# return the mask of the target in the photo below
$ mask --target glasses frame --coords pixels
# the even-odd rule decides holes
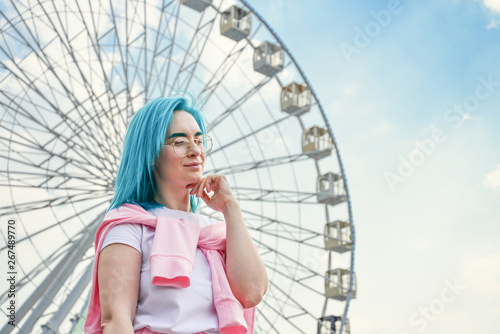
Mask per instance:
[[[179,157],[184,157],[188,156],[191,149],[191,145],[194,140],[188,140],[189,145],[188,146],[186,154],[183,156],[179,155],[176,150],[174,145],[175,143],[175,138],[173,142],[168,144],[166,143],[163,145],[168,146],[172,146],[172,148],[175,154]],[[207,152],[201,152],[201,154],[206,155],[207,155],[212,151],[213,147],[213,138],[206,134],[201,136],[206,137],[207,137],[210,139],[211,145],[210,150]],[[182,137],[185,138],[187,137]]]

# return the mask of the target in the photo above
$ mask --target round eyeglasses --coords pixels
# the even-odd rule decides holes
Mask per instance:
[[[186,138],[182,137],[177,137],[173,142],[169,144],[164,144],[172,147],[177,156],[184,157],[188,155],[191,147],[191,141]],[[213,141],[211,137],[207,135],[202,135],[204,136],[199,136],[194,139],[194,141],[198,148],[202,152],[200,153],[205,155],[210,153],[213,147]]]

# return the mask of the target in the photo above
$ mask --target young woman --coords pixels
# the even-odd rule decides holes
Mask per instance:
[[[188,333],[220,333],[221,326],[228,326],[223,331],[229,333],[250,333],[253,329],[253,318],[246,313],[260,303],[268,288],[268,277],[263,263],[245,225],[240,209],[225,175],[203,175],[206,158],[212,147],[212,139],[207,135],[202,113],[185,97],[155,98],[136,113],[130,123],[124,142],[122,158],[115,185],[115,195],[104,222],[111,225],[98,231],[96,239],[96,257],[93,287],[86,325],[86,333],[122,334],[155,333],[183,334]],[[155,241],[163,247],[185,247],[185,241],[173,240],[174,226],[182,239],[186,237],[184,227],[189,226],[195,238],[200,238],[206,228],[215,228],[225,235],[212,241],[226,248],[223,252],[207,250],[195,242],[193,249],[194,265],[187,284],[156,285],[152,283],[152,273],[154,238],[161,240],[155,225],[160,218],[167,222],[162,241]],[[237,305],[229,305],[239,318],[244,311],[247,326],[233,326],[231,316],[222,317],[221,305],[215,305],[214,301],[221,290],[216,290],[224,281],[229,283],[231,296],[237,300]],[[200,198],[212,209],[221,212],[224,216],[223,222],[197,214]],[[222,254],[223,267],[214,268],[216,254]],[[131,218],[127,216],[129,212],[139,212],[141,218]],[[174,264],[160,270],[178,270],[175,260]],[[206,238],[223,235],[210,232]],[[172,282],[170,277],[163,277],[164,281]]]

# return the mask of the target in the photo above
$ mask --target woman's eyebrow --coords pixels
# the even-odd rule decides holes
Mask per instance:
[[[168,138],[171,139],[169,138],[180,137],[187,137],[187,134],[185,133],[175,133],[171,134]],[[202,132],[196,132],[194,136],[204,135],[203,134]]]

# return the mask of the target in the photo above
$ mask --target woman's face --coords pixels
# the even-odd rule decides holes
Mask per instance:
[[[165,145],[159,156],[159,160],[156,164],[154,172],[156,185],[161,187],[163,183],[173,186],[191,188],[202,179],[203,170],[204,170],[205,157],[193,140],[202,134],[200,129],[196,121],[192,115],[185,111],[175,111],[170,127],[167,132],[165,143],[168,144],[172,143],[176,140],[184,139],[188,139],[191,144],[187,156],[182,157],[177,155],[172,145]],[[196,166],[187,166],[193,164]]]

